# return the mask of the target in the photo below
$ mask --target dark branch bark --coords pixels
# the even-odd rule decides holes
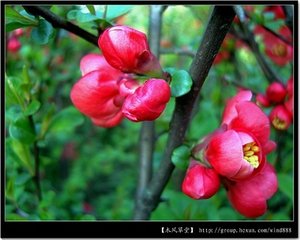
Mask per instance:
[[[86,31],[70,22],[65,20],[65,19],[58,16],[47,9],[42,7],[37,6],[33,6],[23,5],[24,9],[30,13],[36,16],[41,16],[51,23],[54,28],[61,28],[66,30],[78,36],[95,45],[96,46],[98,46],[98,37]]]
[[[229,29],[235,15],[234,11],[231,7],[221,6],[215,6],[207,27],[202,39],[200,46],[192,63],[189,72],[193,80],[193,86],[190,92],[182,97],[176,98],[176,103],[174,113],[171,122],[169,135],[164,156],[158,169],[155,175],[152,179],[146,192],[144,192],[142,203],[140,206],[139,214],[135,219],[149,219],[152,211],[156,208],[160,201],[160,197],[174,169],[174,166],[171,161],[171,156],[174,149],[182,144],[192,114],[193,108],[202,86],[206,78],[216,55]]]
[[[135,206],[134,219],[139,215],[140,205],[144,190],[146,189],[150,180],[152,176],[152,165],[153,155],[155,140],[155,121],[147,121],[142,123],[142,126],[140,132],[140,138],[139,161],[139,179],[137,188]],[[162,14],[165,7],[157,5],[150,6],[149,29],[149,44],[152,52],[158,59],[159,57],[160,38],[161,32],[161,28]]]
[[[235,10],[239,18],[241,24],[240,25],[241,29],[243,32],[244,36],[244,40],[246,39],[247,44],[249,45],[253,52],[255,57],[268,81],[270,83],[274,81],[282,81],[280,78],[273,70],[269,65],[264,57],[260,52],[259,47],[254,38],[253,34],[250,30],[248,24],[245,13],[242,7],[240,6],[234,6]]]

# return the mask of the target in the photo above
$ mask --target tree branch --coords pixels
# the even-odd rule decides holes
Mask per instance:
[[[140,214],[139,211],[141,209],[139,206],[141,203],[142,196],[152,176],[152,165],[153,155],[155,140],[155,121],[147,121],[142,123],[142,126],[140,132],[139,166],[139,179],[137,188],[135,206],[134,219]],[[165,8],[165,7],[158,5],[150,5],[149,30],[149,42],[150,48],[153,54],[158,58],[159,58],[160,37],[161,33],[161,28],[162,14]]]
[[[61,28],[66,30],[78,36],[95,45],[96,46],[98,46],[98,37],[90,33],[79,27],[59,16],[58,16],[47,9],[43,7],[23,5],[23,8],[28,12],[36,16],[41,16],[51,23],[54,28]]]
[[[204,82],[212,65],[214,59],[217,54],[222,43],[229,29],[235,15],[232,7],[222,6],[215,6],[200,45],[191,65],[189,72],[193,80],[193,85],[191,91],[186,95],[176,98],[176,105],[170,125],[170,129],[166,149],[162,160],[156,174],[152,179],[146,192],[144,193],[138,216],[136,216],[136,219],[149,219],[152,211],[157,207],[160,201],[160,197],[174,169],[174,166],[171,161],[171,156],[174,149],[182,144],[184,139],[187,128],[190,120],[194,105]]]
[[[244,39],[246,39],[247,44],[249,45],[253,52],[255,57],[268,81],[270,83],[277,80],[283,82],[280,78],[267,63],[265,58],[264,57],[260,52],[259,47],[254,38],[254,37],[253,33],[249,30],[249,28],[245,13],[242,7],[240,6],[234,6],[235,11],[239,18],[240,22],[240,26],[245,36]]]

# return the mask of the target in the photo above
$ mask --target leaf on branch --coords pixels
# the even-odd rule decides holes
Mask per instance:
[[[31,38],[37,43],[42,45],[47,44],[50,39],[53,35],[54,31],[52,25],[47,21],[43,19],[40,19],[39,21],[39,25],[32,30],[31,34]]]
[[[171,74],[172,78],[172,80],[170,84],[171,88],[172,96],[175,97],[179,97],[184,95],[190,91],[193,83],[191,77],[187,71],[183,70],[181,70],[167,69],[167,73],[168,72]]]
[[[19,118],[9,126],[9,132],[11,137],[22,142],[23,143],[31,145],[35,140],[35,135],[34,130],[30,124],[30,123],[27,117],[21,117]]]
[[[188,168],[190,155],[190,149],[189,147],[185,145],[181,145],[175,149],[174,150],[172,154],[171,160],[174,165],[178,168],[182,170],[186,170]]]
[[[26,108],[24,112],[25,115],[28,116],[35,114],[40,108],[41,104],[39,101],[35,100],[33,100]]]

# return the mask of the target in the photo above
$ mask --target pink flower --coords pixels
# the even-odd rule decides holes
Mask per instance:
[[[291,112],[288,111],[284,105],[276,105],[272,110],[269,117],[271,122],[274,127],[275,128],[279,130],[284,130],[288,129],[291,124],[292,120],[292,117]]]
[[[279,38],[275,36],[267,30],[264,28],[258,25],[254,30],[255,34],[261,35],[263,39],[265,46],[265,52],[268,57],[276,64],[280,66],[281,66],[285,65],[293,60],[293,47],[290,45],[286,43]],[[284,26],[279,30],[279,34],[286,38],[288,40],[292,39],[291,38],[291,33],[288,27]]]
[[[266,155],[269,150],[266,146],[269,146],[270,126],[269,121],[267,117],[260,109],[257,105],[249,101],[252,95],[250,91],[240,91],[237,95],[228,101],[224,111],[222,124],[224,124],[227,129],[214,135],[211,139],[206,149],[205,154],[207,160],[216,171],[221,175],[229,179],[238,180],[247,178],[258,173],[264,165],[266,160]]]
[[[126,98],[122,108],[123,113],[129,120],[137,122],[138,121],[150,121],[155,119],[159,117],[164,110],[171,96],[171,92],[170,88],[168,84],[165,80],[152,78],[148,80],[141,86],[136,89],[134,93]]]
[[[238,212],[247,217],[257,217],[263,215],[267,208],[266,200],[270,198],[276,191],[278,187],[276,175],[273,169],[266,161],[266,155],[275,149],[276,145],[274,141],[269,140],[270,132],[270,123],[267,117],[256,104],[250,102],[252,95],[251,91],[241,90],[237,95],[227,101],[223,114],[222,124],[220,128],[205,137],[199,144],[195,146],[192,152],[193,157],[204,164],[192,160],[182,185],[182,191],[187,195],[196,199],[209,198],[217,192],[219,187],[219,180],[223,183],[228,192],[227,195],[233,206]]]
[[[276,192],[278,187],[278,183],[275,171],[273,167],[270,164],[266,163],[263,169],[256,175],[251,178],[236,182],[226,181],[227,193],[229,199],[235,209],[241,214],[247,217],[252,218],[258,217],[262,215],[266,212],[267,208],[267,200],[273,196]]]
[[[121,110],[121,106],[124,99],[119,100],[119,91],[117,83],[123,75],[123,73],[107,64],[103,56],[96,54],[87,54],[80,60],[80,67],[83,77],[78,81],[75,84],[72,88],[70,96],[75,107],[81,112],[91,118],[92,121],[95,125],[103,127],[112,127],[117,125],[122,121],[123,117]]]
[[[220,186],[220,180],[218,175],[214,170],[214,169],[206,167],[198,162],[192,159],[191,158],[190,164],[182,184],[182,189],[183,193],[184,193],[192,198],[197,199],[206,199],[212,197],[218,190]]]
[[[278,82],[272,82],[268,87],[266,91],[266,96],[272,104],[273,103],[279,103],[283,102],[286,96],[287,92],[285,87],[282,83]]]
[[[117,26],[106,29],[99,38],[98,43],[100,49],[101,49],[104,56],[109,64],[123,72],[128,73],[132,73],[143,74],[148,75],[154,77],[162,77],[163,73],[159,62],[156,58],[151,52],[148,44],[146,35],[143,33],[132,28],[125,26]]]

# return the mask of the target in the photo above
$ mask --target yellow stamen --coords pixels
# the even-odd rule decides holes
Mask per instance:
[[[281,130],[287,129],[286,128],[286,122],[282,120],[278,119],[280,118],[275,117],[272,122],[273,126],[278,129]]]
[[[244,151],[244,156],[250,156],[254,155],[254,151],[246,151],[245,153]]]
[[[251,150],[256,153],[260,151],[259,147],[257,146],[253,146],[252,145]]]
[[[250,142],[252,143],[248,143],[243,146],[243,157],[249,164],[255,168],[257,168],[259,165],[259,160],[258,153],[260,152],[260,148],[257,146],[255,142]]]

